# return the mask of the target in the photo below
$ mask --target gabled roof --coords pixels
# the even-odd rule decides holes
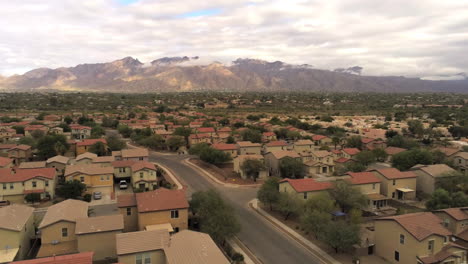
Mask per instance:
[[[194,263],[213,264],[228,264],[230,263],[222,252],[208,234],[188,230],[183,230],[171,236],[170,241],[164,249],[168,263],[175,264],[190,264]]]
[[[238,141],[236,144],[240,147],[260,147],[262,146],[258,143],[253,143],[249,141]]]
[[[314,142],[310,140],[306,139],[308,140],[299,140],[295,142],[294,141],[294,145],[298,146],[305,145],[314,145]]]
[[[15,231],[20,231],[24,229],[24,226],[29,219],[33,216],[34,208],[28,206],[16,204],[13,204],[5,207],[0,207],[0,229],[5,229]]]
[[[125,149],[121,150],[121,154],[122,158],[130,158],[143,157],[147,157],[149,156],[149,152],[148,149],[144,148],[136,148],[132,149]]]
[[[460,152],[456,154],[455,153],[455,157],[460,157],[466,160],[468,160],[468,152]]]
[[[320,141],[320,140],[328,138],[327,136],[321,135],[313,135],[312,138],[312,140],[316,141]]]
[[[97,154],[89,152],[85,152],[85,153],[79,155],[74,159],[77,161],[79,161],[83,159],[91,159],[91,160],[97,157]]]
[[[407,149],[395,147],[390,147],[392,146],[385,148],[385,152],[389,155],[393,155],[406,151]]]
[[[161,250],[169,244],[170,242],[169,232],[166,230],[154,230],[150,231],[142,231],[126,233],[118,234],[116,236],[116,245],[117,255],[122,255],[159,250]]]
[[[131,166],[132,172],[136,172],[140,170],[147,169],[154,170],[154,171],[156,170],[156,166],[153,163],[144,161],[139,161],[141,162],[136,162]]]
[[[346,180],[350,182],[350,183],[356,185],[365,184],[380,183],[381,181],[380,179],[371,172],[348,172],[347,174],[352,177],[351,178]]]
[[[73,254],[57,256],[41,258],[29,260],[17,261],[10,263],[13,264],[92,264],[93,262],[93,258],[94,252],[85,252],[83,253]]]
[[[314,179],[310,178],[306,178],[302,179],[285,179],[281,181],[280,182],[280,183],[287,182],[297,191],[295,192],[302,192],[321,191],[330,189],[334,186],[331,182],[319,182]]]
[[[51,158],[49,158],[46,162],[46,163],[50,163],[55,162],[63,164],[68,164],[69,160],[69,158],[64,156],[58,155],[56,156],[55,156]]]
[[[277,135],[273,132],[269,131],[265,132],[263,132],[263,136],[270,137]]]
[[[381,168],[383,169],[379,169],[371,170],[377,172],[383,176],[388,179],[399,179],[412,178],[416,178],[417,176],[414,172],[410,171],[402,172],[399,170],[395,168]]]
[[[136,196],[133,192],[132,194],[126,194],[118,195],[117,198],[117,204],[119,208],[126,207],[131,207],[136,206],[137,202],[136,201]]]
[[[467,220],[468,220],[468,207],[462,207],[458,208],[450,208],[446,209],[436,210],[433,212],[443,212],[447,214],[453,218],[458,221]]]
[[[103,232],[114,231],[119,230],[123,230],[124,224],[123,215],[119,214],[112,215],[108,215],[104,216],[92,217],[80,218],[76,220],[75,232],[77,235],[84,234]]]
[[[77,200],[69,199],[62,202],[56,204],[49,207],[39,227],[39,228],[43,228],[47,226],[55,223],[61,221],[75,222],[79,218],[83,218],[88,217],[88,204],[89,203]]]
[[[213,143],[212,148],[219,150],[237,150],[237,146],[236,144],[232,144],[218,143],[219,144],[214,144]]]
[[[268,152],[270,153],[278,160],[283,158],[286,157],[296,158],[300,158],[300,156],[297,152],[293,151],[283,150],[279,150],[277,151],[272,151]]]
[[[434,177],[441,177],[445,176],[450,173],[456,172],[454,169],[445,164],[435,164],[433,165],[417,165],[411,168],[411,170],[418,170],[418,169]]]
[[[214,133],[215,131],[216,130],[212,127],[198,127],[200,128],[196,128],[197,132],[206,133]]]
[[[141,213],[167,210],[188,208],[189,206],[188,202],[186,198],[184,190],[172,190],[161,188],[156,190],[148,192],[138,193],[136,195],[136,200],[138,212]]]
[[[372,142],[376,139],[370,138],[362,138],[361,141],[363,144],[367,144]]]
[[[99,156],[92,159],[93,164],[94,163],[110,163],[114,161],[114,157],[110,156]]]
[[[22,162],[19,166],[18,168],[23,169],[28,169],[41,168],[45,168],[46,166],[46,161],[36,161],[32,162]]]
[[[0,167],[3,167],[8,165],[12,163],[13,161],[14,160],[4,157],[0,157]]]
[[[112,166],[116,168],[129,167],[130,167],[138,161],[128,160],[120,160],[118,161],[114,161],[112,162]]]
[[[83,139],[85,140],[76,143],[77,146],[90,146],[95,144],[99,142],[102,142],[103,144],[107,144],[107,141],[104,139]]]
[[[340,158],[336,160],[335,159],[335,163],[345,163],[349,161],[350,161],[350,159],[342,157]]]
[[[268,147],[281,146],[288,146],[288,143],[287,142],[282,140],[277,140],[279,141],[271,141],[265,145]]]
[[[77,173],[88,175],[96,175],[109,174],[113,174],[114,170],[112,166],[106,167],[102,167],[101,165],[97,164],[83,164],[81,165],[70,165],[65,168],[65,176],[68,176],[72,174]]]
[[[461,151],[459,150],[461,149],[453,148],[440,147],[435,149],[436,150],[437,150],[443,153],[444,153],[445,156],[449,157]]]
[[[358,154],[360,151],[359,149],[355,148],[344,148],[342,151],[349,155],[352,155],[350,156]]]
[[[324,150],[320,150],[316,151],[312,151],[311,154],[314,156],[321,158],[326,157],[332,155],[332,153],[328,151]]]
[[[441,219],[432,213],[428,212],[423,212],[421,213],[417,213],[407,214],[395,216],[385,217],[376,219],[375,221],[386,221],[390,220],[396,222],[419,241],[421,241],[428,237],[432,235],[447,236],[451,235],[451,232],[441,225]]]
[[[0,182],[6,183],[11,182],[23,182],[35,178],[44,178],[52,180],[56,176],[56,172],[54,168],[46,168],[24,169],[15,169],[7,168],[5,169],[0,169]]]
[[[29,150],[32,148],[30,147],[32,146],[26,145],[20,144],[22,145],[17,145],[7,151],[16,150],[22,150],[24,151]]]

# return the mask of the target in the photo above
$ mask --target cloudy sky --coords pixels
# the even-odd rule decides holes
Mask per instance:
[[[448,76],[468,71],[468,0],[290,0],[79,0],[24,0],[16,1],[0,0],[0,75],[8,75],[25,72],[33,68],[71,66],[82,63],[108,62],[131,55],[143,62],[166,56],[200,56],[204,62],[217,61],[227,63],[240,57],[283,61],[295,64],[310,64],[317,68],[329,69],[359,65],[364,67],[363,75]]]

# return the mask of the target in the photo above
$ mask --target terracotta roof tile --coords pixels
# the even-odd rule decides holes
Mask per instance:
[[[464,220],[468,220],[468,207],[462,207],[460,208],[452,208],[437,210],[434,212],[444,212],[458,221]]]
[[[236,144],[232,144],[218,143],[219,144],[214,144],[213,143],[212,148],[219,150],[237,150],[237,146]]]
[[[137,202],[136,201],[136,195],[134,194],[125,194],[117,196],[117,204],[119,208],[126,207],[131,207],[136,206]]]
[[[351,178],[347,180],[352,184],[358,185],[363,184],[380,183],[381,181],[380,179],[371,172],[348,172],[347,174],[351,176]]]
[[[287,182],[298,192],[302,192],[321,191],[331,189],[334,185],[330,182],[319,182],[311,178],[306,178],[302,179],[285,179],[279,182]]]
[[[268,147],[279,146],[288,146],[288,143],[285,141],[279,140],[277,141],[271,141],[265,145]]]
[[[52,180],[56,176],[56,172],[54,168],[46,168],[24,169],[16,169],[14,170],[10,168],[0,169],[0,182],[6,183],[11,182],[22,182],[34,178],[44,178]]]
[[[355,148],[343,148],[345,149],[341,150],[349,155],[352,155],[350,156],[358,154],[360,151],[359,149]]]
[[[385,147],[385,152],[389,155],[393,155],[406,151],[407,149],[395,147],[387,147],[386,149]]]
[[[12,163],[13,161],[14,160],[4,157],[0,157],[0,167],[4,167]]]
[[[152,163],[151,162],[141,161],[142,162],[137,162],[135,163],[131,166],[132,172],[136,172],[140,170],[145,169],[156,170],[156,166]]]
[[[136,194],[136,197],[138,212],[142,213],[147,212],[159,211],[175,209],[179,209],[188,208],[189,206],[188,202],[186,198],[184,190],[172,190],[161,188],[154,191],[139,193]]]

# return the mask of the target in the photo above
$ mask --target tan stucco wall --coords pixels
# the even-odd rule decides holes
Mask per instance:
[[[359,189],[362,194],[380,194],[380,183],[377,183],[373,184],[366,184],[354,185],[355,188]]]
[[[132,176],[131,168],[129,167],[115,167],[114,170],[114,177],[117,178],[128,178]]]
[[[239,147],[239,155],[260,155],[261,153],[261,147],[259,146],[257,147]]]
[[[0,229],[0,247],[3,251],[7,246],[10,248],[20,248],[17,255],[16,260],[22,260],[26,258],[27,254],[30,249],[30,241],[34,236],[35,231],[34,228],[34,219],[31,214],[31,216],[26,223],[22,231],[17,231],[8,230],[4,229]]]
[[[144,230],[146,226],[151,225],[159,224],[170,223],[174,229],[177,227],[181,230],[188,229],[188,209],[179,209],[179,218],[171,219],[171,210],[143,213],[138,214],[138,230]]]
[[[61,222],[58,222],[48,226],[41,229],[41,236],[42,244],[48,244],[55,240],[62,242],[71,241],[76,240],[75,231],[75,223],[63,221],[59,221]],[[68,228],[68,236],[66,237],[62,237],[62,228]]]
[[[93,251],[94,255],[93,260],[102,260],[108,257],[113,258],[117,258],[116,249],[116,244],[115,242],[116,238],[116,234],[122,233],[120,231],[111,231],[109,232],[105,232],[77,235],[78,247],[78,252],[88,252]]]
[[[138,217],[137,208],[135,207],[130,207],[131,209],[131,215],[128,216],[127,213],[127,207],[122,207],[124,208],[119,208],[119,211],[122,216],[123,214],[124,222],[124,232],[133,232],[138,230]]]
[[[438,252],[445,246],[443,237],[433,235],[421,241],[417,241],[414,237],[398,224],[395,221],[389,220],[375,221],[375,254],[382,257],[390,263],[409,264],[417,263],[416,259],[417,255],[421,257],[430,255],[431,252],[428,251],[428,240],[434,240],[434,254]],[[394,260],[394,251],[398,251],[400,255],[400,261],[398,262]],[[400,234],[405,235],[405,244],[400,244]]]
[[[151,264],[166,264],[166,258],[164,253],[163,250],[155,250],[157,251],[153,251],[149,252],[151,256]],[[118,258],[119,263],[128,264],[135,264],[136,262],[136,255],[138,254],[128,254],[126,255],[120,255]]]
[[[63,175],[65,170],[66,165],[61,163],[56,162],[52,162],[45,165],[47,166],[45,167],[50,168],[55,168],[58,175]]]
[[[326,190],[320,191],[307,192],[306,199],[304,199],[304,192],[296,192],[296,190],[287,182],[283,182],[279,184],[279,191],[297,195],[301,200],[307,200],[322,193],[328,192]]]

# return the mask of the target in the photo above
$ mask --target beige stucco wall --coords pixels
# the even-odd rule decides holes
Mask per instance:
[[[166,258],[163,250],[158,250],[154,251],[149,251],[151,258],[151,264],[166,264]],[[118,259],[119,263],[128,264],[135,264],[136,262],[136,256],[138,253],[134,254],[132,254],[122,255],[118,256]]]
[[[132,178],[133,187],[135,188],[139,188],[140,184],[146,183],[145,184],[145,188],[149,188],[149,189],[153,190],[153,185],[157,185],[157,174],[155,170],[146,169],[142,169],[133,173]]]
[[[431,194],[434,192],[435,186],[435,178],[424,172],[420,170],[416,170],[414,171],[417,175],[417,185],[416,189],[418,192],[422,192],[427,194]]]
[[[130,178],[132,175],[131,168],[129,167],[115,167],[114,170],[114,177],[119,178]]]
[[[118,209],[121,215],[123,215],[124,221],[124,232],[133,232],[138,230],[138,217],[137,208],[135,207],[123,207]],[[131,208],[131,215],[127,215],[127,208]]]
[[[19,248],[17,256],[15,260],[22,260],[26,258],[27,254],[30,249],[30,241],[34,236],[35,232],[34,227],[34,219],[32,215],[31,216],[26,223],[24,227],[21,231],[15,231],[3,229],[0,229],[0,249],[5,249],[8,245],[8,248]]]
[[[261,153],[261,146],[257,146],[259,147],[239,147],[239,155],[260,155]]]
[[[308,194],[304,195],[304,192],[296,192],[296,190],[287,182],[281,182],[279,185],[279,191],[297,195],[301,200],[307,200],[320,194],[323,193],[328,192],[325,190],[321,191],[305,192]]]
[[[380,194],[380,188],[381,184],[380,183],[377,183],[373,184],[364,184],[354,185],[355,188],[359,189],[362,194]]]
[[[428,249],[428,240],[434,240],[434,247],[433,254],[438,252],[445,246],[443,237],[433,235],[421,241],[416,240],[414,237],[398,224],[395,221],[389,220],[375,221],[375,254],[382,257],[390,263],[409,264],[417,263],[416,257],[418,256],[423,257],[431,254]],[[398,251],[400,255],[400,261],[398,262],[394,260],[395,251]],[[400,244],[400,234],[405,235],[405,244]]]
[[[117,258],[115,239],[116,241],[116,234],[122,233],[120,230],[118,231],[113,231],[87,234],[77,235],[78,247],[78,252],[88,252],[93,251],[94,255],[93,260],[102,260],[106,258]]]
[[[47,166],[45,167],[50,168],[55,168],[58,175],[63,175],[65,170],[66,165],[61,163],[56,162],[52,162],[45,165]]]
[[[312,145],[293,145],[293,150],[297,152],[298,153],[312,151],[314,150],[314,146]]]
[[[75,223],[63,221],[61,221],[45,227],[41,229],[41,236],[42,244],[49,244],[54,240],[61,242],[71,241],[76,240],[75,229]],[[68,236],[66,237],[62,237],[62,228],[68,228]]]
[[[140,213],[138,215],[138,230],[144,230],[146,226],[151,225],[159,224],[170,223],[174,229],[178,227],[180,231],[188,228],[188,209],[179,209],[179,218],[171,219],[171,210],[154,212]]]

